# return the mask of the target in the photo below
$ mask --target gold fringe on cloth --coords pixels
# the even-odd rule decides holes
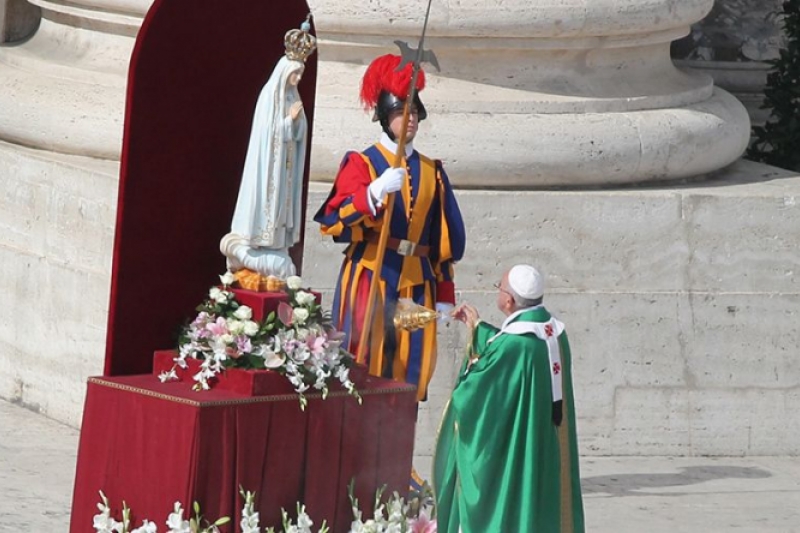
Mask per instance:
[[[264,403],[290,401],[299,401],[296,393],[264,396],[255,396],[232,399],[199,401],[163,393],[135,386],[119,383],[102,378],[90,377],[87,382],[98,385],[183,404],[199,407],[234,405],[257,403]],[[416,386],[408,385],[385,389],[365,390],[359,390],[359,394],[363,397],[365,396],[402,393],[416,391]],[[328,393],[327,398],[352,396],[346,391],[332,391]],[[321,399],[322,393],[304,394],[308,400]]]

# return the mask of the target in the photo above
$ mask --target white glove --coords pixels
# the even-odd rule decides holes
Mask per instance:
[[[395,192],[400,190],[406,177],[406,170],[403,168],[390,168],[385,171],[369,185],[368,190],[370,196],[376,203],[381,204],[387,194]]]
[[[451,314],[455,306],[449,303],[443,302],[437,302],[435,308],[439,314],[438,323],[440,325],[445,325],[452,319]]]

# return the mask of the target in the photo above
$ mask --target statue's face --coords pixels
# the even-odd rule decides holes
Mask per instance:
[[[293,72],[289,75],[288,82],[289,86],[297,86],[301,80],[304,71],[303,67]]]
[[[393,111],[389,114],[389,125],[396,139],[399,139],[402,130],[403,114],[402,107],[401,109]],[[406,141],[412,141],[417,133],[419,121],[418,112],[415,106],[412,105],[410,109],[409,120],[406,135]]]

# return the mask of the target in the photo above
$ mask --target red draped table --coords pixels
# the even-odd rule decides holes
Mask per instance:
[[[91,531],[100,489],[107,495],[118,519],[123,499],[132,510],[136,527],[146,518],[157,523],[161,529],[176,500],[187,510],[197,500],[204,516],[213,519],[229,515],[233,524],[223,527],[222,532],[238,532],[242,503],[238,488],[256,492],[256,510],[260,512],[262,527],[279,525],[281,507],[294,514],[296,502],[304,502],[317,527],[326,518],[334,533],[347,531],[353,518],[346,487],[354,479],[357,496],[369,513],[375,490],[385,484],[389,490],[407,491],[412,459],[416,410],[415,387],[370,376],[358,384],[363,400],[361,405],[344,391],[332,391],[325,401],[317,395],[308,395],[308,406],[302,412],[297,395],[284,393],[253,396],[228,390],[191,391],[191,382],[161,382],[153,375],[89,378],[79,449],[70,533]]]

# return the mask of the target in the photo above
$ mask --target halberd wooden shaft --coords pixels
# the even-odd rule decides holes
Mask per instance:
[[[376,254],[375,266],[373,270],[363,322],[356,357],[357,362],[362,364],[366,361],[367,348],[374,310],[374,304],[377,294],[382,267],[390,232],[391,221],[394,208],[395,193],[389,193],[386,201]],[[394,161],[392,167],[399,168],[405,153],[408,126],[410,118],[410,107],[414,100],[417,88],[416,86],[422,60],[425,55],[424,45],[426,32],[431,10],[432,0],[428,0],[422,31],[415,59],[412,65],[412,75],[403,107],[402,126],[397,144]],[[408,54],[413,51],[408,47],[403,47],[399,41],[394,42],[400,46],[403,54],[399,68],[403,67]],[[382,374],[382,367],[376,370]]]
[[[374,310],[374,305],[381,276],[382,267],[390,232],[391,219],[393,214],[395,193],[390,193],[387,197],[384,211],[382,216],[383,220],[378,242],[374,269],[372,275],[366,306],[364,321],[361,332],[356,357],[356,361],[361,364],[365,363],[367,348]],[[405,100],[402,121],[402,126],[392,167],[399,168],[402,162],[406,142],[408,125],[410,118],[410,97]],[[414,75],[412,81],[410,95],[413,95],[414,88],[413,84],[417,82]]]

